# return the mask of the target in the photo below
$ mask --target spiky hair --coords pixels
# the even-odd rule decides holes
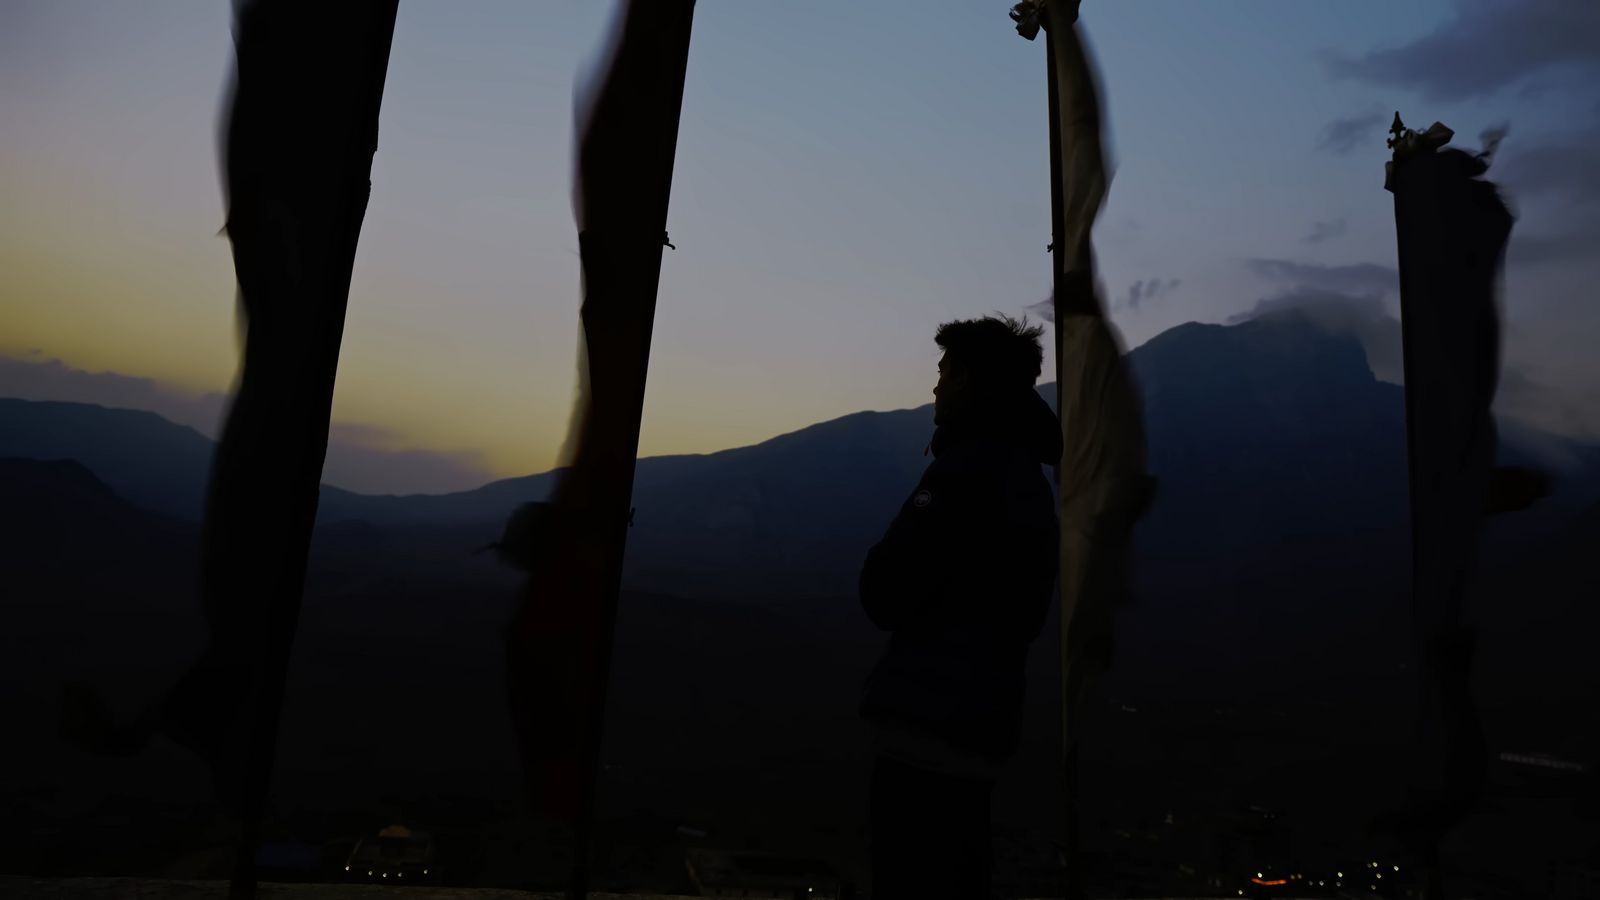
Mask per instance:
[[[944,352],[947,360],[969,372],[980,385],[993,388],[1032,387],[1042,372],[1043,354],[1040,339],[1045,330],[1043,326],[1029,326],[1026,317],[1019,321],[1003,314],[978,319],[949,321],[939,326],[934,341]]]

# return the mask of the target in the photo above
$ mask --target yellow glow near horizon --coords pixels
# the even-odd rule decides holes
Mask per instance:
[[[43,220],[20,230],[12,220],[0,248],[7,300],[0,318],[0,354],[23,359],[57,359],[74,369],[148,378],[169,389],[195,395],[228,391],[236,372],[237,354],[232,264],[225,238],[140,234],[90,226],[70,236]],[[363,443],[383,450],[415,450],[473,457],[492,478],[543,471],[557,464],[571,412],[575,375],[577,291],[569,302],[571,326],[563,333],[498,334],[486,341],[477,328],[458,336],[409,330],[384,318],[388,309],[400,304],[428,302],[364,277],[360,261],[352,291],[333,414],[335,424],[365,426]],[[655,353],[674,362],[653,367],[639,454],[706,453],[747,444],[853,410],[842,398],[814,394],[797,407],[778,410],[730,387],[725,373],[712,366],[690,364],[668,328]],[[170,250],[160,255],[144,252],[159,241]],[[175,260],[170,247],[186,244],[189,250]]]
[[[491,478],[544,471],[557,464],[571,414],[577,343],[577,260],[569,260],[571,290],[540,311],[532,298],[477,307],[459,323],[429,309],[439,289],[375,270],[370,253],[357,258],[332,417],[336,424],[365,426],[366,442],[381,449],[457,454],[475,459]],[[235,282],[226,238],[156,226],[133,232],[68,205],[57,205],[58,216],[0,220],[0,280],[6,301],[0,312],[0,354],[23,359],[58,359],[70,368],[151,379],[166,388],[197,396],[228,391],[236,374]],[[678,307],[673,285],[664,282],[640,447],[640,456],[709,452],[748,444],[862,408],[892,408],[926,400],[924,381],[931,385],[931,343],[929,372],[909,372],[863,391],[848,366],[821,366],[815,384],[803,385],[760,372],[758,341],[726,350],[732,360],[706,359],[697,342],[700,323],[670,318]],[[739,362],[741,377],[733,380],[726,366]],[[380,235],[386,226],[380,220],[369,228]],[[470,318],[500,316],[486,325]]]
[[[392,223],[370,215],[352,286],[333,413],[335,425],[356,426],[366,447],[459,455],[477,462],[491,478],[543,471],[557,464],[571,414],[577,343],[577,259],[561,259],[571,288],[553,300],[535,300],[535,284],[484,287],[502,301],[462,311],[444,299],[452,288],[384,269],[385,242]],[[0,218],[0,286],[7,301],[0,313],[0,354],[23,359],[56,359],[75,369],[152,379],[163,387],[195,396],[228,391],[236,374],[235,283],[227,238],[154,220],[140,229],[127,228],[126,198],[77,196],[41,180],[24,189],[37,216]],[[809,387],[778,379],[763,385],[758,341],[726,350],[745,367],[741,379],[730,379],[726,362],[705,359],[696,343],[702,322],[673,318],[681,291],[701,289],[692,279],[686,288],[665,278],[640,447],[640,456],[709,452],[748,444],[861,408],[904,406],[887,398],[921,394],[932,373],[912,372],[861,397],[848,367],[831,366]],[[208,220],[193,209],[184,225]]]

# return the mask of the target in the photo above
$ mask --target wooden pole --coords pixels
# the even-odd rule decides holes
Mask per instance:
[[[1056,409],[1061,411],[1065,383],[1063,363],[1063,316],[1058,313],[1069,288],[1065,267],[1066,241],[1060,103],[1054,43],[1046,39],[1046,57],[1051,199],[1051,230],[1053,321],[1055,355]],[[1064,609],[1060,643],[1062,656],[1061,789],[1063,890],[1066,900],[1081,900],[1084,888],[1080,861],[1078,762],[1073,699],[1078,687],[1071,675],[1071,662],[1066,637],[1070,614]]]
[[[1056,349],[1058,411],[1064,451],[1057,471],[1061,526],[1060,560],[1063,856],[1066,895],[1075,900],[1086,890],[1079,857],[1079,719],[1090,683],[1111,665],[1113,612],[1131,590],[1131,532],[1150,502],[1155,484],[1148,474],[1141,404],[1116,331],[1107,320],[1096,291],[1091,233],[1110,181],[1102,141],[1102,99],[1088,46],[1077,25],[1079,0],[1026,0],[1011,11],[1020,34],[1032,40],[1041,28],[1046,31],[1051,161],[1053,252],[1052,286]]]

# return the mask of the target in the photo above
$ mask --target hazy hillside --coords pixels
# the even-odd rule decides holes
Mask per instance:
[[[1117,667],[1085,726],[1095,736],[1084,749],[1093,835],[1174,809],[1199,816],[1262,801],[1284,809],[1316,840],[1357,845],[1364,815],[1392,800],[1410,687],[1403,534],[1281,543],[1273,552],[1143,562],[1138,601],[1120,617]],[[163,742],[135,762],[89,760],[54,737],[56,691],[65,680],[88,677],[129,713],[174,679],[205,638],[193,584],[195,528],[132,507],[75,463],[0,460],[0,563],[10,575],[10,609],[24,617],[0,658],[8,722],[18,724],[0,755],[7,832],[18,836],[3,864],[24,869],[127,871],[159,851],[144,842],[180,841],[207,797],[205,778],[188,756]],[[798,848],[847,862],[859,843],[870,735],[853,714],[860,685],[883,641],[847,595],[785,601],[776,590],[754,605],[633,592],[624,595],[618,625],[603,809],[611,828],[645,828],[627,840],[670,846],[679,823],[709,832],[711,843]],[[464,557],[447,545],[456,531],[346,523],[321,529],[297,637],[275,793],[279,807],[310,823],[400,816],[466,831],[515,816],[516,760],[504,704],[501,633],[514,601],[515,576],[482,557]],[[1590,556],[1600,516],[1597,506],[1532,554],[1507,560],[1488,574],[1475,614],[1486,636],[1479,671],[1492,747],[1593,760],[1600,743],[1570,718],[1600,695],[1584,649],[1600,622],[1600,582]],[[998,794],[997,819],[1006,834],[1049,833],[1055,760],[1056,624],[1053,616],[1032,656],[1025,747]],[[92,834],[118,835],[110,856],[83,856]]]
[[[1145,396],[1152,469],[1161,480],[1157,502],[1139,532],[1140,552],[1148,557],[1204,559],[1298,541],[1350,541],[1403,529],[1406,505],[1403,397],[1400,387],[1375,380],[1356,339],[1331,335],[1292,311],[1229,326],[1191,324],[1172,329],[1135,350],[1130,357]],[[923,454],[931,433],[931,405],[909,410],[855,413],[750,446],[710,454],[645,458],[639,461],[626,578],[634,589],[725,598],[820,597],[852,592],[856,566],[929,460]],[[149,509],[192,519],[198,511],[209,445],[199,435],[146,414],[78,405],[0,402],[0,454],[80,460],[120,494]],[[547,494],[554,476],[547,472],[450,495],[368,496],[324,488],[318,542],[392,541],[421,553],[460,558],[494,537],[511,508]],[[1534,540],[1600,496],[1600,454],[1561,438],[1507,427],[1503,459],[1559,458],[1557,498],[1496,528],[1505,539]],[[1039,388],[1053,402],[1053,384]]]
[[[198,519],[210,465],[212,442],[193,429],[167,421],[154,413],[73,403],[0,399],[0,457],[77,460],[132,503],[162,513]]]
[[[158,514],[196,521],[202,516],[214,442],[193,429],[169,421],[154,413],[79,403],[0,398],[0,458],[21,458],[41,460],[69,459],[78,461],[126,500]],[[337,488],[323,488],[327,502],[336,503],[347,493]]]

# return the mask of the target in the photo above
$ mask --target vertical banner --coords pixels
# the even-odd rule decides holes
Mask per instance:
[[[537,519],[522,601],[507,633],[508,694],[521,748],[530,805],[536,813],[576,829],[570,897],[586,897],[589,886],[596,785],[611,654],[639,436],[694,5],[693,0],[633,0],[625,5],[618,40],[579,135],[575,200],[584,286],[582,306],[584,385],[571,438],[573,456],[549,501],[534,508]]]
[[[237,279],[237,310],[244,342],[240,373],[214,453],[201,531],[199,589],[207,627],[206,648],[171,688],[130,723],[116,724],[91,688],[74,684],[64,694],[64,731],[91,752],[126,757],[160,733],[197,754],[210,766],[218,805],[240,825],[229,897],[250,899],[257,891],[255,860],[267,803],[288,665],[300,609],[328,439],[337,367],[356,252],[371,190],[370,174],[378,140],[379,115],[397,12],[397,0],[356,0],[332,5],[300,0],[243,0],[235,4],[236,67],[221,139],[226,222]]]
[[[1102,103],[1098,80],[1077,23],[1079,0],[1034,0],[1016,6],[1011,13],[1022,36],[1032,39],[1041,27],[1046,31],[1050,89],[1053,285],[1058,401],[1064,448],[1059,470],[1062,682],[1063,791],[1068,896],[1082,897],[1083,883],[1076,856],[1078,751],[1077,715],[1092,680],[1111,666],[1113,609],[1130,594],[1132,531],[1150,501],[1153,482],[1146,473],[1146,450],[1141,404],[1119,340],[1097,295],[1091,232],[1106,195],[1109,179],[1102,139]]]
[[[1454,135],[1440,123],[1419,134],[1405,128],[1396,114],[1385,187],[1394,195],[1399,264],[1410,492],[1413,620],[1421,673],[1418,743],[1409,806],[1398,831],[1430,870],[1430,896],[1438,897],[1441,879],[1437,847],[1445,832],[1468,814],[1481,795],[1486,778],[1487,748],[1469,686],[1473,636],[1461,617],[1483,517],[1491,506],[1497,433],[1491,411],[1500,365],[1500,320],[1496,297],[1513,218],[1492,183],[1479,178],[1488,169],[1488,155],[1442,148]]]
[[[202,535],[201,592],[210,630],[207,651],[164,703],[162,728],[210,757],[223,804],[237,812],[243,825],[230,896],[255,896],[254,857],[269,788],[287,667],[300,607],[317,503],[348,295],[378,137],[378,121],[398,0],[352,0],[331,6],[312,2],[248,2],[238,5],[235,27],[237,69],[225,137],[226,231],[232,245],[245,338],[241,373],[214,457]]]

